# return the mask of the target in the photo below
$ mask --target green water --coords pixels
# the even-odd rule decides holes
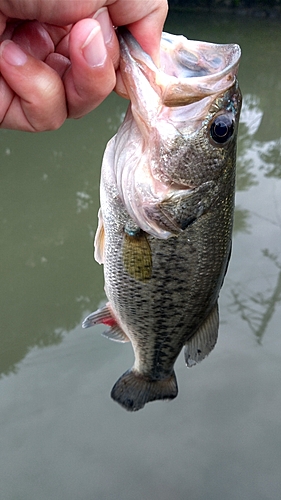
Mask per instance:
[[[110,400],[109,393],[115,381],[134,362],[131,347],[110,342],[99,335],[100,329],[82,330],[80,321],[104,300],[102,268],[92,259],[92,240],[96,227],[101,159],[106,143],[121,122],[127,103],[113,94],[98,110],[83,119],[66,123],[59,131],[35,135],[9,131],[0,131],[0,222],[1,226],[0,351],[0,499],[5,500],[184,500],[274,500],[280,497],[281,429],[281,333],[281,55],[281,24],[272,20],[177,14],[170,15],[166,27],[167,31],[184,34],[190,38],[219,42],[238,42],[243,52],[239,79],[244,98],[238,147],[236,213],[232,260],[220,298],[221,321],[218,344],[212,354],[198,367],[188,370],[181,354],[176,367],[180,391],[177,399],[170,403],[152,403],[136,414],[129,414]]]

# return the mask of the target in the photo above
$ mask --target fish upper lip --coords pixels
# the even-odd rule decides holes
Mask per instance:
[[[170,48],[172,41],[179,50],[187,50],[186,38],[182,36],[162,34],[160,50],[160,57],[162,61],[160,68],[155,65],[150,56],[143,51],[136,40],[126,28],[118,28],[117,32],[120,44],[122,48],[120,64],[124,63],[124,70],[128,79],[134,75],[129,69],[129,60],[137,63],[138,68],[149,81],[151,86],[160,98],[163,104],[169,107],[185,105],[196,102],[206,97],[224,92],[234,84],[241,55],[241,50],[238,44],[216,44],[191,40],[188,40],[189,53],[197,55],[202,63],[202,67],[207,71],[203,76],[184,76],[184,72],[187,67],[184,64],[180,65],[178,60],[174,61],[174,55],[170,56]],[[130,88],[130,94],[134,93],[134,87]]]

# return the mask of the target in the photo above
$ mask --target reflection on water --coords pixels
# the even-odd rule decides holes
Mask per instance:
[[[260,229],[259,256],[259,267],[263,268],[264,281],[258,287],[243,283],[235,283],[235,287],[230,290],[233,301],[231,311],[239,313],[260,343],[275,313],[281,298],[281,281],[280,264],[278,258],[280,254],[281,224],[280,180],[281,176],[281,128],[279,128],[279,137],[264,142],[260,134],[263,120],[267,120],[268,110],[262,108],[262,99],[254,94],[245,94],[244,98],[239,131],[239,149],[237,175],[237,197],[239,201],[239,191],[246,191],[249,195],[251,187],[258,192],[254,209],[242,209],[237,201],[234,231],[243,231],[251,235],[258,225],[258,220],[267,225],[267,239]],[[273,180],[267,188],[272,191],[267,198],[264,192],[264,184],[269,177]],[[280,118],[276,123],[276,129],[280,124]],[[276,81],[278,87],[278,79]]]
[[[80,325],[82,319],[104,299],[102,270],[92,259],[92,238],[95,231],[101,158],[107,140],[112,136],[122,119],[127,103],[113,95],[96,111],[83,120],[66,123],[60,131],[35,135],[6,131],[0,133],[1,180],[0,193],[1,255],[0,392],[1,408],[0,413],[1,449],[0,486],[1,498],[8,500],[83,499],[130,500],[186,498],[187,494],[193,499],[268,500],[279,498],[281,449],[280,417],[281,409],[280,380],[281,348],[280,330],[281,316],[281,165],[280,22],[219,16],[170,16],[166,30],[193,38],[219,42],[238,42],[243,49],[239,80],[244,97],[238,146],[236,211],[232,258],[220,299],[221,326],[216,350],[201,366],[187,371],[181,355],[177,367],[181,397],[171,405],[155,404],[134,416],[127,415],[107,398],[113,381],[133,357],[129,346],[119,346],[96,335],[93,331],[83,332]]]
[[[269,240],[263,239],[263,234],[260,230],[260,248],[259,261],[264,270],[264,281],[258,288],[245,288],[245,283],[235,283],[235,287],[230,291],[233,298],[233,306],[230,310],[239,313],[260,343],[281,300],[281,266],[278,259],[280,254],[281,222],[280,210],[281,206],[280,199],[280,184],[270,184],[272,191],[269,199],[265,198],[263,191],[263,184],[266,178],[270,178],[281,181],[281,137],[265,142],[255,139],[255,134],[258,134],[262,121],[264,112],[262,111],[259,97],[252,95],[245,95],[241,119],[237,179],[237,191],[248,191],[254,187],[261,193],[261,197],[256,199],[255,210],[242,210],[238,204],[236,208],[235,231],[243,231],[252,234],[250,219],[253,217],[255,221],[262,220],[269,230]],[[263,240],[266,248],[262,248],[261,244]],[[278,254],[272,253],[273,247]],[[267,210],[271,203],[271,211]]]
[[[233,305],[235,306],[233,309],[241,314],[242,319],[246,321],[250,329],[257,338],[258,342],[260,343],[273,316],[279,303],[281,302],[281,266],[276,255],[271,254],[266,248],[262,253],[265,257],[269,258],[274,265],[277,272],[276,279],[276,284],[274,287],[270,286],[263,291],[257,291],[254,295],[249,296],[241,290],[241,285],[236,286],[236,288],[231,290],[234,301]]]

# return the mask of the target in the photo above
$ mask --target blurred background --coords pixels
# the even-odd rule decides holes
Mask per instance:
[[[201,500],[274,500],[280,497],[281,427],[281,335],[281,118],[281,30],[280,19],[273,16],[281,2],[197,2],[198,7],[218,7],[193,11],[187,8],[194,2],[174,0],[165,27],[166,31],[196,39],[222,43],[239,43],[243,49],[239,80],[244,98],[238,144],[236,208],[232,259],[220,297],[220,327],[218,344],[209,358],[193,369],[186,369],[182,353],[176,365],[179,388],[178,398],[172,402],[154,402],[135,414],[128,414],[109,398],[110,391],[116,379],[134,363],[131,346],[111,342],[99,335],[101,328],[82,330],[81,323],[84,317],[104,302],[102,267],[93,261],[92,243],[97,223],[100,169],[104,147],[124,118],[127,102],[113,94],[96,110],[79,121],[68,121],[59,131],[37,134],[0,130],[0,172],[1,275],[0,300],[0,500],[159,500],[182,499]],[[256,12],[246,10],[257,4]]]

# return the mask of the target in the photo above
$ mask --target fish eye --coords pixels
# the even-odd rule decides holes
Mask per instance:
[[[211,136],[214,141],[219,144],[223,144],[226,143],[233,134],[234,130],[234,122],[232,118],[231,118],[229,114],[225,114],[227,115],[220,115],[215,118],[212,123],[210,129]]]

